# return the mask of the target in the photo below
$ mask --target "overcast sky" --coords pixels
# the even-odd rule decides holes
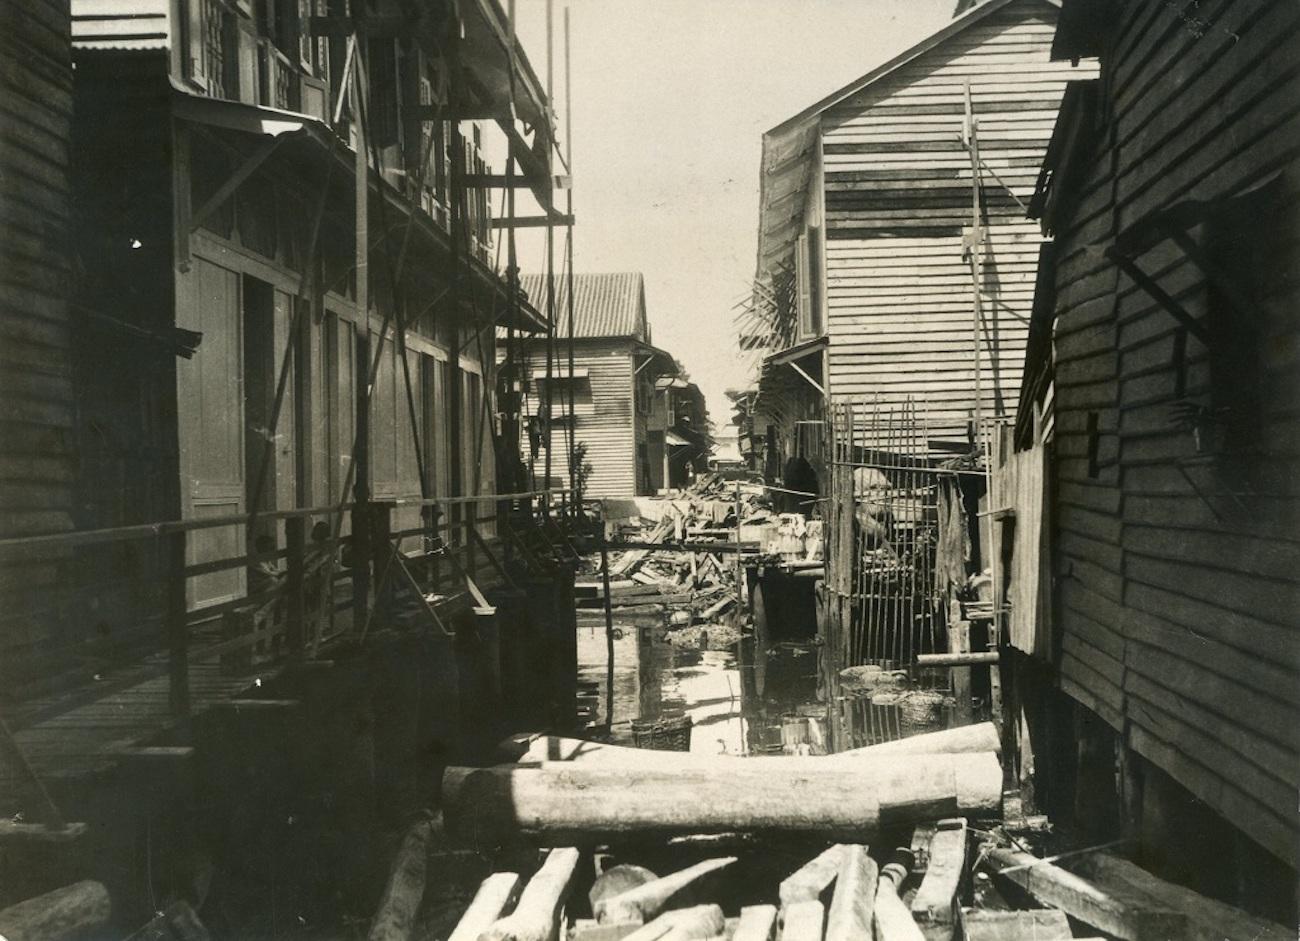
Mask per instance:
[[[655,344],[675,354],[703,390],[714,422],[724,425],[730,418],[723,390],[746,384],[748,377],[737,348],[731,308],[752,278],[755,265],[760,146],[762,133],[940,28],[951,16],[955,0],[567,0],[555,0],[555,100],[563,109],[563,8],[569,6],[571,23],[575,232],[575,272],[641,271],[645,277],[648,311]],[[545,0],[517,0],[518,34],[540,78],[546,75]],[[544,271],[544,245],[536,231],[518,241],[524,271]]]

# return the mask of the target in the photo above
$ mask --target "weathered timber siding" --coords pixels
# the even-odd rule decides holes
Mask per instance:
[[[1264,180],[1300,155],[1299,8],[1294,2],[1224,1],[1199,5],[1193,24],[1167,4],[1123,4],[1103,56],[1104,131],[1068,225],[1060,225],[1056,346],[1056,488],[1060,501],[1057,547],[1062,688],[1124,733],[1129,744],[1260,844],[1295,867],[1298,827],[1294,809],[1300,689],[1297,679],[1296,589],[1300,560],[1297,519],[1296,308],[1300,252],[1295,223],[1300,196],[1293,176],[1278,186],[1274,200],[1285,223],[1260,221],[1267,234],[1261,249],[1285,258],[1279,278],[1259,279],[1247,264],[1233,267],[1252,292],[1263,340],[1256,368],[1237,372],[1238,383],[1260,382],[1263,449],[1251,462],[1245,484],[1219,458],[1198,454],[1192,433],[1170,421],[1170,406],[1181,400],[1208,401],[1218,346],[1179,336],[1177,322],[1095,250],[1151,213],[1184,200],[1227,197]],[[1204,325],[1217,301],[1203,272],[1174,244],[1165,240],[1138,257],[1139,265]]]
[[[970,83],[981,156],[986,239],[984,254],[984,336],[981,348],[982,402],[987,415],[1010,414],[1017,399],[1040,240],[1035,227],[1024,222],[1021,206],[1005,187],[1025,202],[1031,194],[1067,80],[1088,76],[1090,67],[1048,62],[1056,8],[1038,0],[1023,0],[990,14],[826,112],[822,119],[830,376],[829,391],[834,398],[878,397],[891,402],[911,397],[924,404],[933,437],[961,438],[974,406],[974,352],[971,273],[963,252],[962,233],[971,226],[971,161],[963,145],[965,83]]]
[[[4,130],[0,137],[0,209],[4,236],[0,240],[0,338],[4,339],[0,372],[0,432],[5,443],[0,472],[0,532],[9,537],[71,528],[72,431],[74,411],[70,368],[68,223],[70,210],[68,177],[72,84],[67,3],[56,0],[4,0],[0,5],[0,53],[8,63],[0,77],[0,108]]]
[[[644,416],[637,416],[633,396],[633,357],[628,340],[590,341],[576,340],[574,362],[576,371],[588,370],[587,377],[577,379],[574,386],[575,441],[588,447],[585,458],[592,468],[585,494],[586,498],[627,497],[637,494],[636,444],[644,439]],[[551,473],[558,485],[568,486],[567,458],[569,436],[563,416],[568,410],[568,392],[564,382],[555,382],[552,439],[555,445]],[[545,380],[533,380],[533,391],[529,398],[529,413],[538,414]],[[545,368],[545,354],[532,353],[528,358],[530,371]],[[540,480],[546,453],[543,447],[534,462]],[[567,351],[555,368],[558,374],[567,373]],[[528,449],[526,433],[520,447]]]
[[[0,6],[0,119],[0,290],[0,536],[9,537],[64,531],[73,527],[74,435],[75,412],[71,373],[69,226],[69,154],[72,90],[67,0],[3,0]],[[0,664],[7,689],[40,652],[59,642],[65,620],[50,596],[63,582],[62,558],[34,556],[6,561],[0,572]]]

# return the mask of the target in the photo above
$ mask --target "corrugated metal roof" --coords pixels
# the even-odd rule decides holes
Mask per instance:
[[[71,0],[73,46],[85,49],[166,49],[169,44],[169,5],[167,0]]]
[[[650,333],[645,310],[644,279],[640,272],[574,275],[574,336],[578,338],[631,337],[646,343],[650,343]],[[557,336],[568,337],[567,277],[555,277],[555,316]],[[519,281],[532,303],[544,316],[546,308],[546,280],[543,274],[522,274]]]

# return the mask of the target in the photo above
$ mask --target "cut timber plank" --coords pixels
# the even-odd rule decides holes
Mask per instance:
[[[593,911],[599,923],[643,922],[662,911],[674,895],[704,876],[731,865],[737,861],[737,857],[720,857],[701,862],[663,877],[654,880],[607,899],[603,899],[593,906]]]
[[[958,910],[958,895],[965,870],[967,837],[967,821],[963,818],[940,820],[929,846],[929,859],[925,876],[910,906],[913,917],[921,927],[927,941],[950,941],[956,929]]]
[[[781,941],[821,941],[825,917],[824,908],[821,902],[816,900],[798,901],[784,910]]]
[[[72,884],[0,910],[0,936],[16,941],[61,941],[66,938],[98,936],[108,923],[112,911],[107,889],[99,882],[87,880]]]
[[[599,925],[592,919],[577,919],[574,924],[569,941],[624,941],[628,936],[644,927],[639,923],[630,923]]]
[[[1056,909],[1044,909],[1025,911],[995,911],[964,909],[961,914],[961,922],[964,941],[1067,941],[1072,938],[1068,919],[1064,912]]]
[[[744,906],[740,912],[739,921],[732,936],[732,941],[772,941],[777,917],[777,908],[771,905]]]
[[[1095,853],[1081,858],[1071,869],[1094,882],[1103,890],[1132,892],[1148,899],[1154,904],[1185,913],[1188,917],[1187,941],[1290,941],[1294,933],[1283,926],[1251,915],[1238,909],[1157,877],[1131,862],[1108,853]]]
[[[987,856],[996,873],[1019,886],[1042,904],[1058,908],[1077,919],[1125,941],[1152,941],[1182,936],[1186,929],[1187,916],[1133,895],[1108,891],[1066,870],[1026,853],[1005,849],[992,849]]]
[[[852,941],[871,937],[874,903],[878,878],[878,865],[869,857],[866,845],[852,844],[844,847],[832,901],[827,920],[826,941]]]
[[[557,936],[561,912],[580,858],[579,850],[571,846],[551,850],[542,866],[527,884],[513,913],[495,922],[479,936],[479,941],[550,941]]]
[[[512,872],[497,872],[489,876],[482,882],[473,899],[447,941],[476,941],[482,933],[505,914],[518,898],[522,882],[520,875]]]
[[[369,941],[407,941],[411,936],[416,915],[423,899],[427,880],[427,866],[429,850],[436,828],[433,818],[425,817],[411,826],[405,835],[395,856],[389,878],[368,935]]]
[[[837,844],[828,848],[801,867],[779,884],[779,898],[783,908],[805,901],[818,900],[836,878],[846,848],[845,844]]]

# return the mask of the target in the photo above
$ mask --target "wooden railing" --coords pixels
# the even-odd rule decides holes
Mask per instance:
[[[422,595],[450,578],[478,577],[483,562],[504,575],[499,553],[504,548],[532,566],[540,563],[537,548],[521,535],[521,527],[533,527],[551,546],[566,541],[558,523],[570,516],[567,490],[442,498],[401,497],[359,506],[350,504],[164,522],[0,540],[0,569],[35,559],[68,557],[87,547],[150,543],[162,548],[165,559],[155,575],[162,581],[163,658],[156,644],[130,664],[118,664],[119,682],[135,684],[166,673],[171,713],[184,722],[191,712],[190,675],[192,663],[218,660],[223,673],[237,673],[314,656],[322,646],[370,624],[370,589],[358,596],[353,585],[381,586],[395,554],[401,553],[403,568],[419,583],[410,586]],[[191,538],[200,531],[232,527],[249,534],[276,528],[276,549],[190,563]],[[246,571],[249,584],[241,595],[206,604],[194,602],[194,579],[227,571]],[[401,508],[419,508],[421,525],[395,529],[393,515]],[[113,681],[95,685],[97,696],[113,691]],[[358,545],[369,545],[369,558],[358,558]],[[352,532],[342,536],[344,518],[349,518]],[[483,527],[496,527],[495,536],[483,536]],[[364,526],[367,540],[354,539]]]

